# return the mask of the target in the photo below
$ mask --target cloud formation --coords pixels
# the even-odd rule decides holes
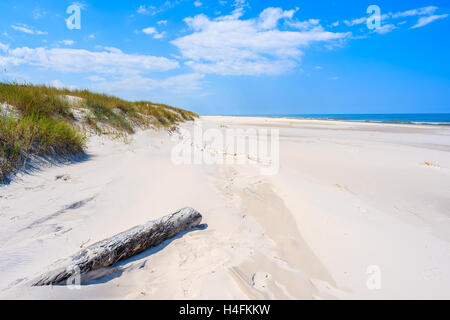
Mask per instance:
[[[240,5],[231,15],[221,16],[212,20],[203,14],[183,19],[193,32],[188,35],[176,39],[170,42],[179,48],[183,58],[187,60],[186,64],[197,72],[214,73],[224,75],[245,75],[278,74],[291,70],[297,67],[303,54],[303,49],[316,42],[330,43],[336,40],[347,38],[351,33],[335,33],[327,31],[315,21],[300,25],[296,25],[292,18],[297,9],[284,11],[279,8],[267,8],[256,18],[247,20],[241,19],[243,12],[242,6],[246,3],[241,1],[236,4]],[[282,31],[277,28],[281,20],[291,20],[291,27],[301,30]]]
[[[176,1],[164,1],[160,6],[148,5],[140,5],[136,11],[136,13],[143,15],[148,15],[153,16],[172,8],[180,2]]]
[[[160,80],[150,78],[139,75],[121,77],[115,79],[102,81],[101,79],[93,78],[91,80],[97,82],[90,86],[94,89],[108,93],[122,93],[126,94],[133,93],[144,93],[152,90],[159,89],[166,90],[170,92],[182,94],[189,93],[201,89],[203,84],[204,74],[196,73],[190,73],[170,77]]]
[[[385,34],[390,32],[398,28],[393,24],[385,24],[375,29],[374,32],[381,34]]]
[[[153,27],[148,27],[144,29],[143,28],[142,32],[148,35],[153,35],[153,38],[158,39],[163,38],[165,34],[165,32],[159,32]]]
[[[61,41],[60,42],[60,43],[67,46],[71,46],[71,45],[75,44],[75,41],[71,40],[63,40]]]
[[[91,51],[80,49],[58,48],[44,48],[46,47],[33,48],[23,47],[12,49],[7,45],[0,44],[0,48],[3,53],[0,53],[0,65],[29,65],[61,72],[86,73],[95,72],[105,74],[138,74],[155,71],[165,71],[177,68],[179,64],[177,61],[163,57],[144,55],[127,54],[116,48],[103,48],[103,51]]]
[[[412,29],[422,27],[431,23],[436,20],[441,19],[447,18],[448,16],[448,14],[444,14],[440,15],[433,15],[425,17],[421,17],[415,25],[410,28]]]
[[[37,30],[33,27],[29,26],[25,24],[14,24],[16,25],[11,25],[11,28],[17,31],[18,31],[29,34],[36,35],[44,35],[48,33],[44,31]]]
[[[392,12],[381,14],[381,21],[386,21],[390,19],[394,19],[412,17],[419,16],[417,23],[410,29],[418,28],[426,25],[436,20],[445,18],[449,15],[445,14],[439,15],[433,15],[439,8],[435,6],[428,6],[426,7],[419,8],[393,13]],[[384,34],[392,31],[395,29],[399,29],[393,23],[384,25],[374,30],[375,33]],[[343,23],[348,26],[352,26],[364,24],[367,22],[368,16],[363,17],[350,20],[344,20]],[[401,22],[396,25],[401,25],[405,23],[404,21]]]

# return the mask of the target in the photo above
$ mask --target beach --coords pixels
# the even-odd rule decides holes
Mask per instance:
[[[127,142],[102,136],[89,137],[86,157],[70,164],[51,165],[17,175],[10,184],[0,187],[0,298],[12,299],[450,299],[450,127],[435,126],[251,117],[206,116],[195,121],[204,131],[234,129],[278,130],[279,136],[279,162],[274,174],[261,174],[260,166],[250,163],[173,163],[173,148],[180,140],[180,132],[194,132],[194,122],[182,123],[178,132],[139,130]],[[203,215],[204,228],[193,230],[122,262],[108,275],[74,288],[60,287],[29,287],[29,280],[49,270],[53,262],[71,255],[84,247],[140,224],[163,216],[186,206],[193,207]],[[210,152],[215,149],[206,142],[197,148],[197,152]],[[234,157],[251,157],[235,151]]]

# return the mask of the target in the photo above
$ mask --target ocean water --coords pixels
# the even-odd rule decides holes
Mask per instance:
[[[423,124],[446,125],[450,125],[450,113],[418,113],[416,114],[413,113],[409,114],[299,114],[269,115],[264,116],[271,117],[291,118],[304,119],[338,120],[364,122],[396,123],[409,124]]]

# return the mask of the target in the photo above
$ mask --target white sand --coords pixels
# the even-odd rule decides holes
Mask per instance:
[[[140,131],[129,144],[98,137],[91,138],[88,149],[89,159],[66,166],[55,166],[20,175],[9,185],[0,188],[0,298],[59,299],[119,298],[132,299],[173,299],[292,298],[297,299],[350,298],[450,298],[450,128],[418,126],[259,118],[203,117],[204,128],[280,128],[280,169],[277,175],[263,176],[253,165],[173,165],[170,155],[175,142],[166,132]],[[118,272],[72,290],[65,287],[28,287],[27,280],[46,271],[55,260],[71,255],[82,247],[137,225],[172,212],[185,206],[191,206],[203,214],[207,229],[193,231],[121,263]],[[381,289],[369,290],[367,268],[374,265],[380,269]],[[184,124],[185,128],[192,130],[192,124]],[[62,175],[67,179],[55,179]]]

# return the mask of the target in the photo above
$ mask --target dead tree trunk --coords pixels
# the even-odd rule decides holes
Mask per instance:
[[[199,225],[202,219],[201,214],[192,208],[185,208],[157,220],[148,222],[144,225],[140,225],[114,236],[91,245],[80,251],[67,259],[58,262],[59,267],[54,270],[44,274],[39,277],[32,282],[32,286],[40,286],[62,284],[66,280],[72,277],[76,274],[84,274],[96,270],[112,266],[118,262],[156,246],[162,242],[182,232],[190,229]]]

